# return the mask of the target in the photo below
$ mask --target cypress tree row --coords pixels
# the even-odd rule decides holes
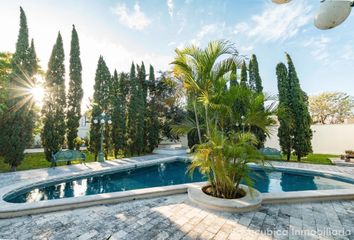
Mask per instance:
[[[124,100],[123,99],[127,95],[123,95],[121,82],[123,79],[118,77],[116,69],[112,78],[112,88],[110,92],[111,94],[112,113],[111,114],[113,122],[112,123],[112,141],[114,148],[114,154],[116,159],[121,150],[124,154],[125,148],[125,112],[123,104]]]
[[[34,113],[32,110],[33,102],[30,96],[23,94],[21,89],[30,87],[34,85],[33,80],[33,76],[38,66],[33,41],[30,48],[29,45],[29,41],[27,21],[25,13],[21,7],[20,9],[20,28],[16,46],[16,50],[12,59],[12,72],[9,78],[9,96],[11,96],[6,103],[8,111],[5,118],[2,122],[2,136],[5,140],[0,147],[7,150],[4,153],[5,162],[11,166],[11,170],[15,171],[17,166],[24,160],[24,151],[32,139],[32,135],[34,126]]]
[[[246,88],[247,84],[247,67],[245,61],[243,60],[241,67],[241,75],[240,82],[241,86],[245,86]]]
[[[158,117],[157,104],[156,97],[157,99],[156,92],[156,84],[153,65],[152,67],[150,64],[149,77],[149,92],[150,98],[149,105],[147,109],[148,112],[147,117],[147,147],[149,152],[153,152],[154,148],[158,146],[159,140],[159,133],[160,125]]]
[[[79,40],[77,32],[74,25],[73,25],[71,42],[70,59],[69,74],[70,78],[69,85],[69,89],[67,98],[68,102],[67,117],[67,139],[68,149],[74,150],[75,146],[75,139],[77,136],[78,128],[81,124],[79,123],[81,116],[81,102],[83,97],[82,80],[82,67],[81,63],[80,54]]]
[[[279,63],[276,67],[276,72],[278,84],[278,90],[279,94],[278,95],[279,102],[277,114],[278,120],[280,125],[278,129],[278,134],[279,142],[282,152],[287,155],[287,160],[290,160],[291,153],[293,145],[292,132],[293,128],[291,108],[291,87],[289,84],[287,69],[283,63]]]
[[[138,113],[139,105],[138,83],[135,70],[135,66],[132,62],[129,78],[130,84],[130,98],[128,110],[128,118],[127,122],[128,136],[128,143],[131,156],[132,155],[136,154],[138,150],[136,146],[136,140],[138,135],[137,130]]]
[[[59,32],[57,39],[52,51],[48,66],[44,88],[46,93],[44,98],[42,112],[44,126],[43,127],[41,135],[42,142],[47,160],[51,162],[52,155],[61,149],[64,143],[64,138],[66,129],[65,124],[65,110],[66,106],[65,89],[65,77],[64,56],[63,41]]]
[[[297,160],[300,161],[302,157],[312,152],[312,148],[311,141],[312,137],[311,122],[311,117],[308,110],[308,105],[306,100],[307,96],[302,90],[300,86],[299,80],[296,72],[295,67],[289,54],[286,53],[286,55],[288,66],[288,78],[290,82],[291,88],[290,97],[291,95],[291,107],[293,115],[294,122],[293,135],[294,133],[293,144],[293,148],[297,156]]]
[[[92,115],[90,127],[90,145],[89,149],[95,156],[95,160],[97,160],[98,153],[100,149],[100,137],[101,123],[94,123],[94,120],[100,117],[103,112],[107,113],[108,108],[109,94],[109,90],[108,86],[110,81],[111,76],[108,68],[102,56],[100,56],[99,59],[96,71],[95,80],[93,100],[92,109]]]

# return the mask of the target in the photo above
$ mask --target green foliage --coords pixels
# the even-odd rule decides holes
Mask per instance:
[[[240,82],[241,86],[242,86],[246,87],[247,85],[248,80],[247,71],[247,67],[245,61],[243,60],[241,67],[241,71]]]
[[[262,94],[263,90],[262,81],[260,76],[259,71],[258,63],[256,55],[252,54],[252,56],[249,65],[249,85],[248,83],[249,88],[259,94]],[[256,136],[258,140],[258,146],[256,147],[260,148],[264,147],[264,143],[266,139],[266,135],[264,131],[261,129],[257,127],[253,127],[251,130]],[[264,111],[264,102],[262,103],[260,107],[260,111]]]
[[[282,151],[286,156],[289,161],[293,145],[293,139],[292,135],[293,125],[293,121],[291,113],[291,96],[290,92],[291,86],[289,85],[287,69],[283,63],[279,63],[276,68],[276,72],[278,83],[278,90],[279,94],[278,96],[279,102],[277,114],[278,120],[280,125],[278,129],[278,133],[279,143]]]
[[[126,152],[125,129],[126,125],[125,110],[126,103],[125,102],[125,96],[123,92],[124,87],[124,83],[122,83],[126,81],[126,76],[122,73],[119,78],[116,69],[113,74],[112,83],[112,88],[110,92],[111,96],[112,113],[111,114],[113,120],[112,125],[112,142],[114,146],[114,154],[117,158],[119,151]]]
[[[8,84],[9,88],[8,93],[8,98],[6,102],[6,107],[7,111],[1,121],[2,127],[0,141],[0,149],[7,149],[3,153],[5,158],[5,162],[9,164],[12,170],[16,170],[16,167],[23,161],[24,157],[23,153],[25,149],[31,141],[34,124],[33,99],[22,90],[28,88],[34,85],[33,78],[34,71],[37,65],[35,57],[34,52],[34,45],[29,46],[29,40],[27,22],[25,14],[22,8],[20,8],[20,28],[16,46],[16,50],[12,57],[11,66],[11,73],[8,77]],[[8,66],[5,59],[5,65],[5,67]],[[5,69],[5,75],[9,72]]]
[[[288,65],[288,79],[290,87],[289,89],[290,93],[290,96],[292,115],[294,123],[293,128],[293,135],[294,133],[293,142],[293,148],[297,156],[299,161],[304,156],[312,152],[312,147],[311,143],[312,135],[311,124],[312,120],[308,110],[307,96],[302,90],[300,86],[299,80],[296,72],[295,67],[289,54],[286,54]]]
[[[136,64],[132,63],[129,77],[130,85],[130,98],[128,110],[128,119],[127,123],[128,133],[128,142],[127,142],[129,146],[130,152],[132,155],[137,153],[138,151],[137,147],[136,142],[138,136],[137,129],[137,122],[139,118],[138,110],[139,108],[139,94],[138,81],[136,76],[135,65]]]
[[[73,24],[71,43],[69,73],[70,78],[69,85],[69,89],[67,97],[68,104],[67,109],[67,139],[68,149],[74,150],[75,146],[75,139],[77,138],[78,128],[80,125],[79,121],[81,117],[81,102],[83,97],[82,80],[82,67],[81,63],[80,54],[79,40],[77,32]]]
[[[312,152],[311,140],[312,138],[311,123],[312,121],[308,109],[308,102],[307,95],[302,91],[293,62],[288,54],[286,54],[288,65],[288,70],[283,63],[278,64],[276,70],[278,81],[279,99],[278,118],[280,125],[278,132],[279,141],[283,152],[287,155],[287,159],[290,160],[292,149],[297,156],[298,161],[300,161],[302,157]]]
[[[257,150],[256,146],[257,142],[257,138],[251,133],[231,133],[227,135],[215,129],[215,127],[211,127],[211,134],[209,140],[205,143],[198,145],[191,165],[189,169],[191,173],[196,167],[204,174],[207,176],[212,189],[212,195],[216,197],[229,199],[237,196],[239,192],[239,183],[243,180],[250,185],[252,185],[252,181],[249,176],[252,171],[248,164],[251,162],[264,163],[261,156]]]
[[[57,39],[52,51],[48,66],[44,88],[46,93],[44,98],[42,112],[44,126],[43,127],[41,135],[42,143],[45,150],[46,159],[51,162],[52,155],[61,149],[64,143],[66,130],[65,119],[66,98],[65,97],[65,77],[64,54],[63,44],[61,36],[59,32]]]
[[[108,68],[102,56],[100,56],[98,62],[95,78],[94,93],[92,107],[91,119],[90,130],[90,139],[89,148],[91,152],[95,154],[95,159],[97,159],[97,156],[100,149],[100,136],[101,124],[94,124],[94,120],[98,118],[103,112],[108,113],[109,103],[109,87],[111,83],[111,76]],[[107,138],[108,131],[105,131],[105,139],[109,141],[109,135]],[[107,147],[106,149],[106,156],[107,154]]]
[[[182,82],[184,88],[187,93],[189,110],[194,112],[195,119],[185,118],[180,125],[174,126],[174,133],[188,133],[188,139],[195,141],[196,132],[201,144],[195,145],[196,153],[191,166],[191,170],[198,168],[208,176],[213,196],[224,198],[234,198],[238,196],[240,181],[244,180],[251,185],[249,174],[251,170],[246,163],[262,159],[256,147],[259,143],[255,135],[251,133],[255,128],[267,133],[266,127],[274,123],[270,117],[273,112],[272,105],[266,108],[264,106],[265,97],[262,92],[255,91],[247,87],[247,70],[245,61],[242,62],[240,84],[235,84],[235,75],[237,67],[240,63],[236,49],[229,42],[211,42],[204,50],[193,46],[180,50],[176,50],[176,57],[173,63],[175,76]],[[205,139],[200,136],[201,132],[205,132]],[[201,125],[200,119],[204,119]]]
[[[136,129],[136,133],[137,133],[135,141],[135,148],[137,152],[137,154],[141,154],[146,150],[144,149],[147,144],[146,140],[145,123],[145,119],[146,97],[147,93],[146,78],[146,73],[144,64],[142,61],[142,65],[140,67],[137,65],[137,99],[137,105],[136,112],[137,110]]]
[[[263,91],[262,81],[259,72],[259,68],[257,59],[256,55],[252,54],[251,59],[249,65],[249,86],[250,88],[258,93],[262,93]]]
[[[158,146],[159,140],[160,125],[158,117],[157,95],[156,88],[156,84],[154,70],[153,66],[150,65],[149,76],[149,89],[150,101],[148,102],[147,111],[147,118],[146,116],[147,123],[146,127],[147,137],[147,147],[149,152],[151,152]]]
[[[7,106],[6,105],[6,101],[8,93],[8,81],[11,73],[12,67],[11,69],[12,53],[0,52],[0,120],[2,116],[2,115],[5,111]]]

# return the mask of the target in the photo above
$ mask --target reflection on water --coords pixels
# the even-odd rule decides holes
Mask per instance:
[[[9,202],[19,203],[28,202],[75,197],[105,193],[124,191],[143,188],[163,186],[203,181],[207,180],[197,170],[191,179],[190,174],[186,174],[188,163],[180,161],[169,163],[164,163],[153,166],[130,170],[123,172],[117,172],[105,175],[94,176],[41,187],[29,190],[19,194],[7,197],[5,200]],[[268,171],[258,170],[252,173],[251,177],[254,181],[254,187],[261,192],[283,192],[294,191],[353,188],[353,184],[328,178],[310,175],[278,171]]]

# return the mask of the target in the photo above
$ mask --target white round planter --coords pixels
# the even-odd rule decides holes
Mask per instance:
[[[188,187],[188,196],[191,201],[197,204],[207,208],[220,211],[233,212],[244,212],[251,211],[255,210],[261,206],[262,200],[261,193],[255,189],[250,190],[250,188],[244,185],[239,186],[247,193],[244,197],[237,199],[226,199],[218,198],[208,195],[202,191],[202,187]]]

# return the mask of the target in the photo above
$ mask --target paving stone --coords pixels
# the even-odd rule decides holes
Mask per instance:
[[[181,194],[170,196],[108,205],[104,205],[58,212],[8,219],[0,219],[0,239],[61,239],[65,240],[76,239],[117,239],[141,240],[160,239],[184,240],[207,239],[243,239],[248,240],[289,239],[293,240],[322,239],[349,239],[354,240],[354,201],[331,201],[311,203],[264,205],[256,211],[245,213],[222,213],[201,208],[189,200],[187,194]],[[40,177],[41,171],[35,170],[32,177],[28,173],[0,174],[0,187],[6,178],[6,184],[17,181],[21,178],[26,179]],[[282,165],[312,169],[335,170],[354,175],[354,169],[349,169],[332,166],[315,166],[296,163],[278,163]],[[317,231],[326,229],[337,232],[344,231],[350,231],[350,235],[344,236],[331,235],[333,236],[318,235]],[[304,231],[313,231],[314,235],[300,235]],[[58,169],[55,173],[63,172],[63,169]],[[286,234],[276,234],[276,231],[284,232]]]

